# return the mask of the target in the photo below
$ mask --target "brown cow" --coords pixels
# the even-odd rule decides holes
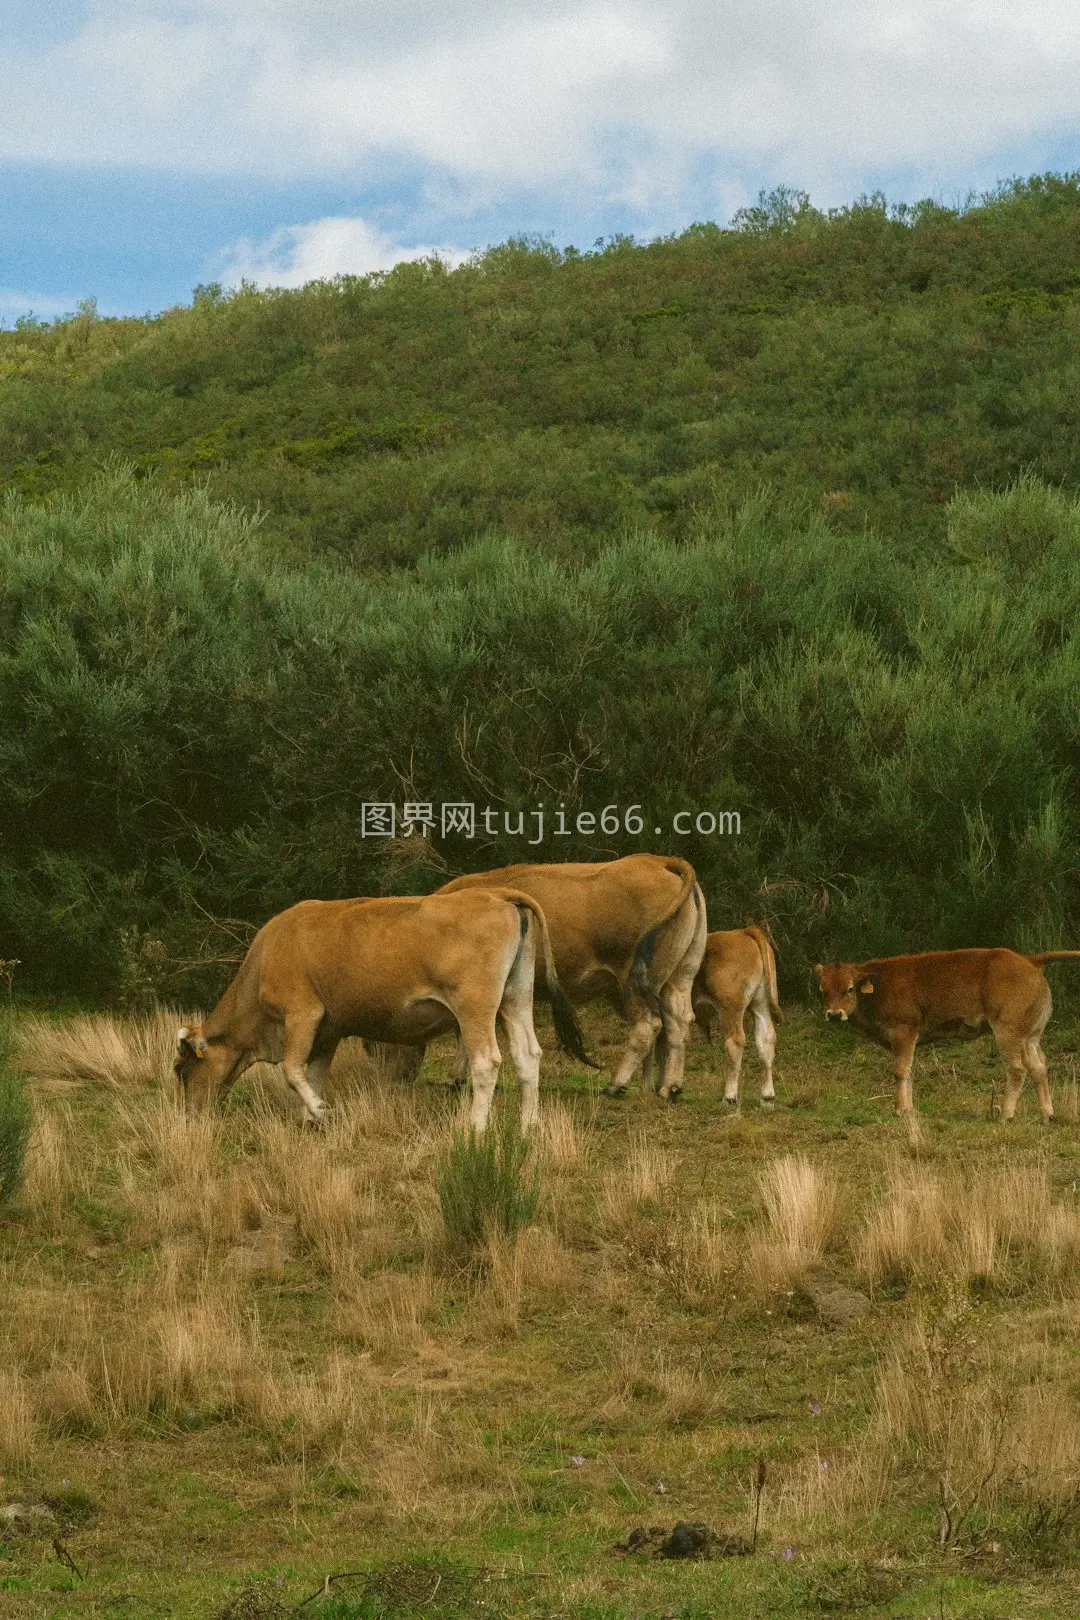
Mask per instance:
[[[731,1107],[738,1107],[740,1077],[746,1041],[744,1019],[748,1007],[753,1009],[755,1042],[763,1067],[761,1106],[771,1107],[775,1099],[773,1072],[776,1041],[772,1015],[780,1018],[774,953],[766,934],[755,924],[744,928],[712,932],[708,934],[705,954],[693,986],[693,1009],[698,1023],[710,1039],[715,1021],[719,1018],[729,1063],[723,1098]]]
[[[1044,1120],[1053,1119],[1053,1108],[1041,1038],[1052,1009],[1051,993],[1041,966],[1047,962],[1080,956],[1080,951],[1053,951],[1023,955],[1001,948],[945,951],[870,960],[857,964],[837,963],[815,967],[827,1020],[852,1021],[872,1038],[891,1048],[897,1088],[896,1112],[903,1115],[913,1110],[911,1067],[918,1040],[950,1037],[971,1038],[990,1031],[1008,1070],[1002,1118],[1012,1120],[1026,1075],[1032,1074]]]
[[[604,996],[632,1022],[626,1047],[605,1095],[624,1095],[636,1069],[647,1059],[659,1033],[664,1056],[654,1084],[661,1099],[674,1098],[682,1088],[686,1040],[694,1017],[690,992],[704,952],[707,926],[704,900],[690,864],[681,858],[640,853],[603,863],[521,864],[457,878],[437,892],[444,894],[495,885],[509,885],[532,896],[544,909],[560,983],[571,1001],[579,1004]],[[537,963],[537,994],[547,995],[546,971]]]
[[[192,1107],[220,1100],[241,1073],[255,1061],[280,1062],[311,1123],[321,1122],[327,1106],[311,1082],[321,1088],[339,1042],[348,1035],[389,1042],[421,1042],[457,1028],[468,1053],[473,1082],[472,1125],[484,1129],[501,1059],[496,1025],[504,1032],[521,1088],[521,1121],[524,1128],[536,1119],[540,1052],[532,1020],[534,973],[539,954],[559,1038],[576,1056],[584,1056],[581,1035],[573,1010],[557,983],[543,911],[530,896],[504,887],[485,892],[427,897],[305,901],[275,916],[256,935],[236,976],[203,1026],[180,1029],[175,1073]]]

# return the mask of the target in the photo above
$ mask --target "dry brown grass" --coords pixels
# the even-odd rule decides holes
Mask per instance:
[[[691,1427],[712,1421],[723,1406],[726,1392],[724,1382],[717,1379],[700,1349],[689,1356],[667,1345],[651,1342],[639,1332],[618,1339],[613,1348],[608,1379],[610,1390],[597,1415],[604,1424],[621,1423],[636,1417],[640,1422],[645,1410],[656,1429]]]
[[[438,1315],[445,1297],[445,1287],[426,1266],[414,1272],[384,1271],[370,1277],[350,1276],[337,1296],[334,1316],[335,1326],[342,1335],[381,1356],[400,1357],[416,1351],[427,1339],[429,1326]]]
[[[1068,1504],[1080,1448],[1070,1384],[1078,1308],[1068,1293],[1080,1268],[1080,1214],[1057,1188],[1070,1174],[1068,1133],[980,1137],[968,1119],[955,1157],[935,1122],[923,1162],[912,1162],[892,1121],[829,1139],[827,1171],[817,1159],[823,1125],[798,1110],[736,1122],[689,1110],[600,1116],[581,1090],[546,1096],[535,1139],[544,1192],[538,1226],[488,1244],[479,1265],[456,1269],[442,1251],[433,1172],[458,1115],[459,1100],[436,1085],[400,1083],[349,1047],[334,1067],[328,1128],[306,1132],[276,1070],[249,1075],[221,1115],[185,1117],[167,1087],[148,1093],[115,1080],[39,1100],[23,1204],[5,1224],[0,1331],[0,1467],[38,1480],[96,1470],[95,1494],[117,1500],[150,1470],[235,1468],[290,1503],[297,1547],[316,1498],[364,1548],[408,1536],[421,1546],[541,1524],[546,1536],[563,1510],[600,1546],[625,1535],[629,1489],[641,1514],[673,1512],[743,1529],[745,1479],[761,1447],[770,1465],[762,1529],[813,1550],[885,1545],[897,1523],[914,1546],[942,1481],[953,1518],[972,1525],[966,1502],[994,1462],[979,1509],[1019,1517]],[[876,1292],[873,1315],[834,1333],[776,1304],[804,1268],[848,1261]],[[287,1513],[268,1514],[270,1550],[229,1544],[233,1566],[275,1559],[290,1535]],[[824,1072],[806,1082],[823,1110],[843,1106]],[[969,1284],[993,1282],[992,1301],[966,1304]],[[880,1287],[893,1275],[917,1285],[906,1299]],[[661,1505],[646,1494],[662,1476],[674,1494]],[[781,1412],[783,1425],[760,1429],[751,1415]]]
[[[928,1283],[946,1276],[964,1286],[1005,1281],[1025,1265],[1060,1284],[1067,1284],[1080,1251],[1080,1215],[1072,1208],[1053,1203],[1046,1163],[1018,1165],[1006,1162],[974,1176],[941,1175],[919,1166],[899,1165],[892,1170],[880,1202],[866,1215],[854,1243],[857,1270],[872,1288],[893,1281]]]
[[[542,1309],[556,1306],[570,1294],[580,1275],[580,1263],[549,1227],[533,1226],[524,1229],[511,1238],[492,1236],[487,1243],[484,1279],[470,1319],[471,1332],[480,1334],[511,1335],[518,1332],[523,1321]]]
[[[925,1278],[940,1268],[948,1243],[949,1217],[948,1202],[940,1177],[920,1167],[902,1164],[893,1169],[880,1202],[873,1206],[857,1235],[854,1246],[857,1273],[873,1287],[893,1279]]]
[[[143,1016],[124,1018],[103,1014],[80,1016],[59,1025],[43,1019],[26,1020],[21,1031],[20,1058],[31,1078],[48,1086],[96,1085],[128,1091],[164,1084],[169,1077],[176,1050],[176,1033],[181,1024],[192,1020],[167,1008]]]
[[[746,1263],[748,1277],[755,1292],[765,1298],[791,1288],[808,1267],[821,1261],[830,1243],[839,1234],[842,1210],[839,1188],[835,1178],[801,1155],[786,1155],[772,1161],[760,1175],[759,1184],[766,1215],[766,1230],[751,1240],[747,1248]]]
[[[700,1202],[679,1215],[661,1260],[677,1298],[688,1306],[715,1305],[728,1294],[737,1257],[729,1243],[720,1210],[714,1203]]]
[[[36,1110],[27,1153],[26,1170],[22,1193],[23,1202],[32,1209],[46,1230],[54,1233],[59,1230],[70,1196],[85,1173],[84,1155],[79,1151],[77,1130],[70,1107],[62,1103]]]
[[[9,1466],[17,1469],[29,1465],[34,1451],[37,1431],[32,1389],[27,1379],[17,1370],[0,1368],[0,1458]]]
[[[624,1164],[604,1176],[601,1186],[599,1205],[601,1224],[610,1235],[620,1235],[644,1209],[663,1207],[670,1200],[677,1169],[675,1156],[656,1147],[642,1130],[631,1136]]]

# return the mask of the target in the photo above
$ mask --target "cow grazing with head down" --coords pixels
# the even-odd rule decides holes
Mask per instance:
[[[506,884],[530,894],[544,909],[560,984],[574,1004],[605,998],[630,1020],[628,1042],[605,1094],[619,1097],[657,1044],[660,1057],[654,1087],[661,1099],[673,1099],[682,1089],[686,1042],[694,1016],[690,992],[704,952],[707,927],[705,904],[692,867],[684,859],[641,853],[601,863],[522,864],[458,877],[437,893],[472,892],[490,885]],[[548,994],[547,969],[537,962],[537,995]]]
[[[1033,1078],[1043,1119],[1053,1119],[1053,1107],[1041,1037],[1052,1011],[1052,998],[1042,967],[1050,961],[1080,957],[1080,951],[1053,951],[1024,955],[1002,948],[934,952],[849,963],[818,964],[816,971],[827,1020],[851,1023],[891,1050],[897,1087],[896,1112],[903,1115],[913,1110],[911,1068],[917,1041],[949,1037],[971,1038],[990,1031],[1008,1070],[1002,1117],[1011,1121],[1027,1074]]]
[[[747,1009],[753,1011],[755,1044],[762,1064],[761,1106],[771,1107],[775,1099],[773,1076],[776,1040],[773,1019],[781,1016],[778,1001],[775,956],[767,936],[756,924],[739,929],[709,932],[705,954],[693,985],[693,1007],[696,1019],[709,1039],[718,1018],[728,1059],[723,1098],[732,1107],[738,1107],[740,1077],[746,1041],[744,1022]]]
[[[540,1049],[532,1022],[534,972],[541,961],[559,1038],[575,1056],[584,1056],[580,1028],[556,977],[546,923],[540,907],[529,895],[504,887],[483,892],[425,897],[302,902],[274,917],[257,933],[232,983],[203,1025],[179,1030],[175,1072],[190,1107],[218,1102],[244,1070],[257,1061],[280,1062],[311,1123],[322,1121],[326,1106],[320,1093],[339,1041],[352,1035],[387,1042],[418,1043],[457,1029],[468,1055],[473,1086],[472,1124],[479,1132],[485,1126],[501,1060],[497,1034],[503,1033],[521,1088],[521,1123],[527,1128],[537,1117]]]

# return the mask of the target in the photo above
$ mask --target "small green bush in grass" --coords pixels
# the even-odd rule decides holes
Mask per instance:
[[[30,1105],[22,1079],[8,1064],[13,1042],[9,1032],[0,1024],[0,1206],[10,1203],[16,1196],[22,1183],[31,1123]]]
[[[437,1185],[440,1207],[448,1240],[456,1247],[472,1250],[482,1245],[491,1234],[511,1236],[533,1221],[539,1198],[539,1171],[530,1163],[531,1150],[514,1115],[508,1113],[500,1122],[492,1122],[484,1134],[472,1130],[455,1132],[450,1150],[440,1170]]]

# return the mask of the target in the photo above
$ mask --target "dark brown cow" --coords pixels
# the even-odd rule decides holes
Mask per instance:
[[[661,1099],[674,1098],[682,1088],[686,1041],[694,1017],[690,992],[704,952],[707,927],[705,904],[691,864],[681,858],[641,853],[602,863],[520,864],[457,878],[437,892],[443,894],[505,884],[532,896],[544,909],[559,981],[571,1001],[578,1004],[605,997],[632,1023],[627,1045],[605,1094],[623,1095],[636,1069],[648,1058],[658,1037],[661,1057],[654,1085]],[[536,994],[546,996],[545,970],[537,960]]]
[[[693,1009],[698,1023],[710,1039],[715,1021],[719,1019],[728,1059],[724,1098],[733,1108],[738,1106],[740,1077],[746,1041],[744,1019],[748,1008],[753,1010],[755,1043],[763,1066],[761,1106],[771,1107],[775,1099],[773,1072],[776,1042],[773,1016],[780,1018],[774,953],[766,934],[756,924],[739,929],[709,932],[705,954],[693,986]]]
[[[948,1037],[970,1038],[992,1032],[1008,1072],[1002,1118],[1013,1119],[1026,1074],[1032,1075],[1044,1120],[1054,1118],[1045,1056],[1039,1043],[1052,1009],[1051,993],[1041,966],[1050,961],[1080,957],[1080,951],[1051,951],[1027,955],[1000,948],[934,952],[849,963],[819,964],[816,969],[827,1020],[852,1021],[874,1040],[891,1048],[897,1088],[896,1113],[905,1115],[913,1110],[911,1068],[917,1041]]]
[[[340,1040],[354,1035],[377,1041],[415,1043],[457,1029],[468,1056],[473,1085],[472,1123],[478,1131],[484,1129],[501,1059],[497,1032],[504,1034],[521,1088],[521,1123],[526,1128],[536,1117],[540,1051],[531,1019],[536,959],[544,964],[546,993],[552,1001],[556,1033],[575,1056],[585,1056],[579,1027],[557,980],[543,911],[529,895],[506,888],[452,895],[302,902],[272,918],[256,935],[232,983],[203,1025],[180,1029],[175,1072],[190,1107],[218,1102],[238,1076],[255,1061],[280,1062],[311,1123],[320,1122],[327,1106],[309,1081],[325,1078]]]

